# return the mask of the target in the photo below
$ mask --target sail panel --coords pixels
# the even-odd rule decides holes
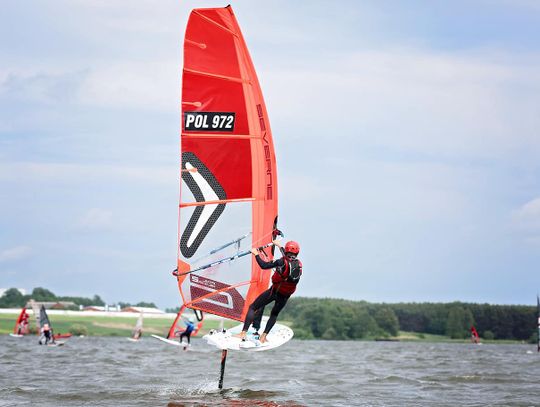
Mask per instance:
[[[251,150],[250,141],[245,139],[211,138],[206,139],[202,143],[200,139],[186,138],[182,140],[184,154],[182,162],[183,166],[191,160],[199,160],[215,178],[217,182],[224,191],[224,199],[238,199],[252,197],[252,164],[250,160],[245,159],[251,155]],[[182,176],[184,180],[189,177],[193,177],[194,173],[184,172]],[[197,163],[191,163],[192,166],[197,167]]]
[[[238,320],[243,319],[250,303],[268,287],[270,272],[262,272],[252,256],[245,256],[190,274],[181,273],[212,262],[270,242],[277,220],[277,182],[275,156],[269,124],[260,86],[244,40],[230,6],[216,9],[194,9],[187,24],[184,46],[184,62],[182,94],[181,174],[178,270],[181,274],[177,280],[185,306]],[[239,236],[248,236],[220,250],[214,250]],[[186,206],[196,202],[201,204],[194,206]]]
[[[230,133],[245,134],[249,134],[248,116],[245,113],[245,103],[246,103],[243,83],[229,80],[225,77],[216,77],[200,74],[195,74],[191,72],[184,72],[183,77],[184,84],[183,89],[183,103],[184,112],[182,116],[183,131],[185,132],[196,130],[215,133],[222,133],[226,135]],[[201,123],[191,123],[187,121],[190,113],[202,111],[221,113],[234,113],[234,119],[231,123],[225,122],[223,126],[211,127],[214,123],[207,120],[204,123],[201,118]],[[190,130],[190,125],[195,125],[192,130]]]
[[[39,319],[40,321],[39,326],[42,328],[47,323],[52,330],[52,326],[50,322],[44,305],[41,305],[40,312],[39,316],[40,315]]]
[[[184,45],[184,53],[190,57],[184,59],[184,69],[207,72],[212,74],[233,77],[241,77],[239,65],[235,61],[237,51],[234,32],[229,29],[233,24],[231,20],[231,16],[221,11],[223,9],[196,9],[191,13],[186,34],[186,39]]]

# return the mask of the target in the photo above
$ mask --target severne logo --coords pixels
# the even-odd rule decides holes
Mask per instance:
[[[182,157],[182,178],[192,193],[197,202],[217,201],[226,199],[226,194],[223,188],[207,167],[191,152],[183,152]],[[184,257],[190,258],[194,255],[205,238],[225,209],[225,204],[208,204],[206,205],[196,206],[191,218],[181,236],[180,243],[180,251]]]

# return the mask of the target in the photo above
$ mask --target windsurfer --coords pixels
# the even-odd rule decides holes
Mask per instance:
[[[132,338],[136,340],[140,339],[140,338],[142,335],[142,328],[137,327],[134,331]]]
[[[262,269],[269,269],[276,268],[272,278],[272,286],[257,297],[250,306],[247,313],[242,332],[235,336],[245,340],[247,331],[252,323],[257,330],[260,326],[260,319],[265,306],[274,301],[274,305],[264,330],[260,338],[261,343],[267,342],[267,335],[275,324],[279,314],[286,304],[291,295],[295,292],[297,285],[302,274],[302,264],[297,258],[300,249],[298,243],[291,241],[287,242],[284,249],[279,242],[275,240],[273,244],[280,248],[283,257],[269,262],[263,260],[260,256],[259,250],[256,247],[251,249],[252,254],[256,256],[256,261]]]
[[[49,342],[54,343],[54,339],[49,324],[45,323],[41,329],[41,337],[39,341],[39,345],[43,344],[47,345]],[[44,344],[43,342],[44,339]]]
[[[195,328],[194,319],[193,317],[190,317],[186,320],[184,319],[186,326],[185,330],[181,333],[179,337],[179,341],[182,343],[183,342],[183,338],[186,337],[187,339],[188,344],[190,344],[190,339],[191,335]]]
[[[28,321],[29,317],[25,309],[22,315],[18,327],[18,329],[17,334],[20,335],[27,333],[28,327]]]

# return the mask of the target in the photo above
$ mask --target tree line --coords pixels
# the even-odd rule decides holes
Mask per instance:
[[[387,338],[397,336],[399,331],[405,331],[429,334],[444,335],[454,339],[464,339],[470,337],[470,327],[474,325],[480,336],[485,339],[503,339],[528,341],[535,342],[537,333],[536,306],[479,304],[458,302],[448,303],[398,303],[390,304],[343,300],[343,299],[292,297],[280,315],[281,319],[293,322],[296,337],[344,340],[354,339]]]
[[[483,339],[503,339],[535,342],[537,338],[537,306],[480,304],[459,302],[445,303],[398,303],[390,304],[327,298],[292,297],[280,315],[281,320],[292,321],[296,338],[314,339],[350,340],[376,338],[389,338],[397,336],[400,330],[425,334],[445,335],[454,339],[464,339],[470,336],[470,327],[474,326]],[[65,296],[57,296],[46,288],[36,287],[30,295],[23,295],[15,288],[8,289],[0,299],[0,308],[14,308],[23,307],[31,298],[37,301],[70,301],[83,306],[96,305],[105,306],[104,302],[97,294],[92,298]],[[155,307],[152,302],[139,302],[134,306]],[[128,303],[118,303],[122,308],[133,305]],[[271,309],[270,305],[266,310],[267,315]]]
[[[17,288],[11,288],[5,291],[3,295],[0,298],[0,308],[21,308],[26,305],[29,300],[32,299],[39,302],[57,302],[61,301],[72,302],[76,304],[76,306],[66,308],[78,310],[80,305],[85,306],[106,306],[105,302],[101,299],[99,295],[95,295],[91,298],[72,296],[58,296],[46,288],[38,287],[33,289],[32,293],[28,295],[23,295]],[[151,302],[140,302],[135,304],[120,302],[117,304],[122,308],[131,306],[148,307],[156,308],[155,304]]]

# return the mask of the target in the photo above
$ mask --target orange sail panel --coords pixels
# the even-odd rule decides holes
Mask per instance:
[[[181,274],[213,262],[270,242],[277,222],[277,190],[276,161],[268,117],[258,79],[245,42],[231,7],[195,10],[190,15],[185,35],[182,92],[181,175],[178,265],[178,283],[183,302],[187,307],[237,320],[243,320],[250,303],[268,287],[270,274],[261,270],[252,255],[236,258],[190,274]]]

